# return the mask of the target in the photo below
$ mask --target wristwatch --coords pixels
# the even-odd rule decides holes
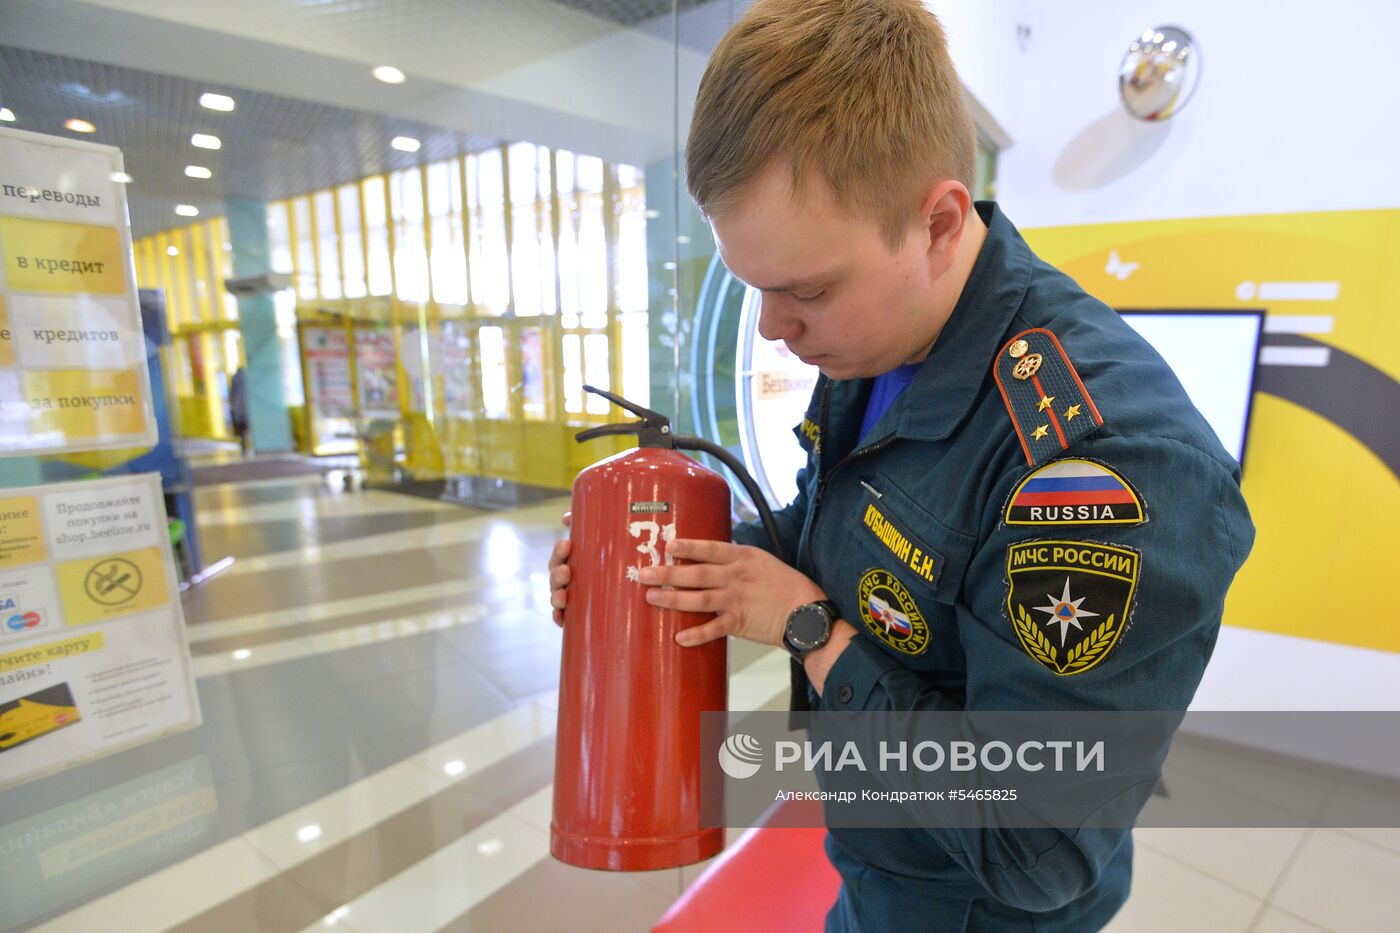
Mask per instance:
[[[834,622],[839,618],[839,610],[829,599],[805,604],[796,608],[788,617],[783,636],[783,646],[799,662],[808,654],[822,647],[828,642]]]

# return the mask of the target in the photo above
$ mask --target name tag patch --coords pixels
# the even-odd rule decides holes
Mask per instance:
[[[901,564],[933,587],[937,586],[945,564],[943,555],[918,542],[900,522],[895,519],[881,503],[868,500],[862,518],[862,525]]]
[[[1031,472],[1010,494],[1004,514],[1006,525],[1069,525],[1102,524],[1137,525],[1147,521],[1147,511],[1140,495],[1127,479],[1106,464],[1086,459],[1065,459],[1052,462]]]

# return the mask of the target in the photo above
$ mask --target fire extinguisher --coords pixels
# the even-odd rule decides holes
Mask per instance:
[[[701,778],[700,713],[727,710],[727,650],[724,638],[693,648],[676,644],[676,632],[708,621],[708,614],[657,608],[648,603],[637,573],[644,567],[672,563],[666,545],[677,538],[730,541],[730,491],[724,478],[678,451],[699,450],[711,454],[735,472],[757,506],[777,555],[783,557],[773,518],[757,485],[729,451],[701,438],[673,434],[668,417],[591,386],[584,388],[641,417],[640,421],[599,426],[576,434],[578,443],[610,434],[637,434],[640,448],[607,458],[581,472],[572,487],[571,560],[572,577],[564,623],[551,838],[552,856],[580,867],[625,871],[655,870],[693,863],[715,855],[723,848],[723,827],[701,827],[700,794]]]

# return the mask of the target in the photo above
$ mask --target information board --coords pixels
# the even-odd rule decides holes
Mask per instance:
[[[349,341],[344,328],[307,326],[302,328],[303,350],[307,368],[306,376],[309,390],[308,400],[317,416],[325,418],[352,418],[355,413],[355,401],[352,388]]]
[[[121,153],[115,148],[0,128],[0,456],[151,446],[157,437],[138,303],[124,185],[113,180],[124,169]]]
[[[0,490],[0,787],[199,724],[200,715],[158,473]]]

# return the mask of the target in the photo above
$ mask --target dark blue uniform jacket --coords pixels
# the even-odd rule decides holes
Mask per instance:
[[[993,203],[977,204],[990,230],[964,292],[912,384],[863,439],[857,437],[871,380],[819,380],[798,439],[809,454],[795,501],[775,514],[789,554],[824,590],[860,634],[832,666],[820,704],[833,710],[1185,710],[1215,645],[1227,588],[1252,546],[1253,528],[1239,488],[1239,470],[1158,354],[1111,310],[1034,254]],[[895,829],[830,831],[827,851],[843,878],[842,896],[828,918],[828,929],[871,931],[1086,931],[1100,928],[1127,898],[1133,849],[1128,829],[1062,829]],[[761,529],[741,524],[734,540],[763,546]]]

